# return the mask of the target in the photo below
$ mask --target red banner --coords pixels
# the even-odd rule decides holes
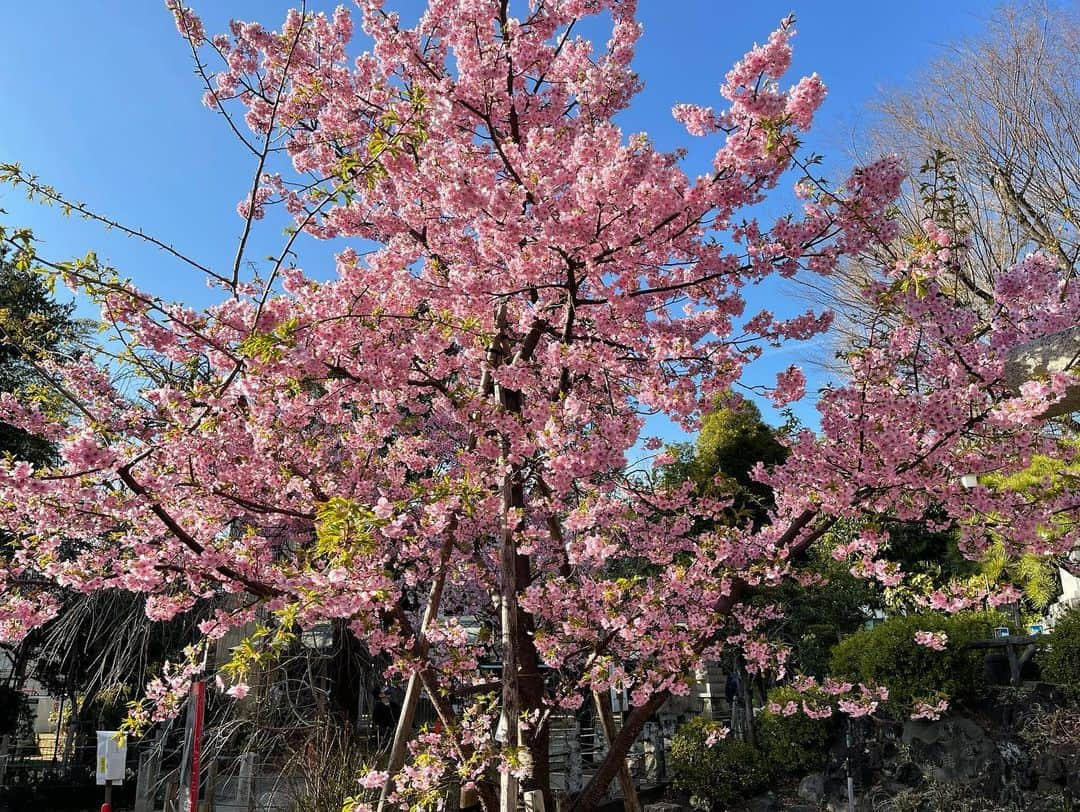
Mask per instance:
[[[201,681],[192,684],[189,709],[188,734],[189,738],[184,749],[190,752],[190,770],[187,809],[191,812],[197,812],[200,792],[201,761],[201,741],[203,730],[205,702],[205,683]]]

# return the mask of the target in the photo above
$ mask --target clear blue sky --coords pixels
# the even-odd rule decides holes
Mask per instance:
[[[253,165],[219,118],[201,106],[199,81],[192,73],[189,52],[162,3],[151,0],[40,0],[0,0],[0,17],[4,22],[4,47],[0,49],[0,162],[16,161],[67,194],[116,219],[167,239],[206,265],[229,266],[241,224],[234,207],[248,186]],[[843,155],[867,117],[867,105],[882,88],[907,84],[942,45],[977,32],[995,6],[986,0],[862,0],[753,0],[639,0],[639,13],[646,30],[635,62],[646,88],[620,122],[627,132],[646,131],[665,149],[693,143],[669,116],[673,102],[719,103],[717,88],[726,70],[754,41],[760,41],[792,10],[799,16],[792,79],[816,70],[831,90],[808,146],[829,156],[829,167],[844,167]],[[0,187],[0,203],[7,225],[30,225],[44,242],[43,253],[55,258],[84,254],[91,248],[142,287],[169,298],[204,304],[210,297],[201,279],[154,250],[83,221],[62,219],[58,212],[29,205],[17,191]],[[291,4],[280,0],[191,0],[213,34],[224,29],[229,18],[256,19],[275,28]],[[821,344],[765,358],[754,367],[755,383],[769,382],[776,369],[826,350]],[[776,286],[761,291],[750,304],[782,312],[805,308]],[[316,276],[323,276],[312,264],[325,262],[325,250],[300,246],[301,265]],[[386,0],[408,20],[417,15],[421,0]],[[256,260],[272,250],[280,233],[272,229],[250,254]],[[686,165],[692,173],[704,168],[708,155],[701,149]],[[331,11],[334,3],[309,0],[308,9]]]

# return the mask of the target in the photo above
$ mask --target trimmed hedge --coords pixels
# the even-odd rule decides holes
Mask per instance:
[[[703,718],[695,718],[685,723],[674,736],[669,757],[675,788],[689,793],[695,809],[722,810],[741,800],[751,797],[768,787],[771,777],[764,754],[743,741],[732,738],[721,739],[709,747],[705,742],[709,734],[720,729],[721,725]]]
[[[982,651],[965,649],[966,642],[992,637],[994,627],[1007,624],[999,612],[967,612],[953,615],[928,612],[890,618],[875,627],[849,636],[832,649],[831,670],[833,676],[857,682],[888,686],[891,696],[883,709],[894,717],[907,718],[915,699],[943,695],[953,703],[968,703],[980,696],[986,689]],[[914,636],[917,631],[945,632],[949,642],[942,652],[915,643]]]
[[[757,718],[758,741],[767,758],[771,770],[778,775],[800,776],[823,769],[827,762],[831,741],[838,728],[837,716],[819,720],[811,718],[800,711],[790,716],[770,712],[766,707]],[[769,703],[775,703],[782,706],[791,700],[800,705],[804,696],[791,687],[782,686],[770,690],[767,697]]]
[[[1043,678],[1064,688],[1074,695],[1080,695],[1080,608],[1072,608],[1057,620],[1049,636],[1048,647],[1037,655]]]

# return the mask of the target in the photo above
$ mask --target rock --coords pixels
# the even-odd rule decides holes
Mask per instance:
[[[921,785],[924,779],[922,771],[919,766],[912,762],[903,762],[897,766],[894,776],[894,780],[901,785],[908,787],[917,787]]]
[[[1062,787],[1059,784],[1045,778],[1040,778],[1035,789],[1037,795],[1041,796],[1060,795]]]
[[[884,763],[884,749],[880,746],[869,746],[864,752],[859,762],[861,767],[874,772],[880,771]]]
[[[1031,701],[1036,702],[1044,707],[1058,707],[1070,705],[1070,701],[1067,695],[1060,686],[1051,683],[1041,682],[1035,682],[1030,684],[1029,688]]]
[[[984,730],[977,724],[973,720],[961,717],[954,717],[943,720],[931,721],[912,720],[905,723],[901,737],[904,744],[909,745],[918,742],[925,744],[933,744],[944,738],[954,738],[963,737],[973,740],[982,740],[987,738]]]
[[[1075,796],[1080,796],[1080,772],[1076,771],[1070,771],[1067,776],[1067,786],[1069,793]]]
[[[904,744],[909,746],[916,742],[927,744],[936,743],[944,733],[944,726],[941,722],[913,720],[904,724],[901,740]]]
[[[1035,766],[1035,770],[1039,776],[1052,782],[1059,782],[1065,777],[1065,768],[1064,763],[1061,758],[1054,754],[1050,753],[1044,753],[1039,758]]]
[[[899,750],[894,739],[886,739],[881,746],[881,753],[884,760],[888,761],[896,758],[898,754]]]
[[[798,789],[798,796],[802,799],[817,804],[822,800],[825,794],[825,785],[826,781],[825,776],[821,773],[813,773],[801,779]]]
[[[780,812],[781,808],[777,799],[769,794],[764,796],[759,796],[749,800],[743,808],[746,812]]]
[[[976,779],[987,771],[996,769],[1002,760],[994,744],[980,725],[969,719],[960,716],[934,722],[909,721],[905,724],[902,736],[904,743],[910,746],[912,760],[918,763],[937,781],[946,782],[958,781],[968,783]]]
[[[954,730],[965,735],[969,738],[974,740],[987,738],[986,733],[981,726],[971,719],[963,717],[958,717],[950,721]]]
[[[849,808],[845,789],[845,795],[841,798],[833,798],[828,801],[826,808],[829,812],[849,812]],[[856,797],[855,802],[855,808],[856,812],[874,812],[874,807],[872,801],[867,798]],[[814,806],[815,812],[819,809]]]
[[[886,778],[872,788],[869,793],[865,792],[859,797],[865,797],[868,795],[879,798],[892,798],[901,794],[909,791],[909,787],[891,778]]]
[[[668,802],[662,802],[658,803],[650,804],[644,806],[644,812],[682,812],[683,808],[679,804]]]
[[[1039,782],[1039,777],[1035,769],[1022,769],[1015,771],[1014,780],[1017,786],[1024,790],[1030,790],[1035,788]]]

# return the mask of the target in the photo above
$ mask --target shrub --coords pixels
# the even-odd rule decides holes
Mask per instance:
[[[295,750],[291,757],[289,766],[302,780],[293,785],[292,810],[296,812],[340,812],[354,808],[350,804],[358,794],[372,795],[371,791],[363,794],[357,782],[359,777],[367,773],[373,760],[365,743],[347,727],[338,725],[331,719],[318,719],[304,743]],[[379,792],[375,791],[373,798],[362,798],[366,801],[377,800]]]
[[[766,761],[762,753],[743,741],[732,738],[721,739],[709,747],[706,742],[708,735],[720,729],[720,725],[703,718],[695,718],[684,724],[675,735],[670,753],[670,763],[676,788],[689,793],[695,807],[710,810],[721,810],[766,788],[771,781]]]
[[[914,788],[905,788],[890,797],[884,788],[878,788],[873,794],[873,809],[883,812],[923,812],[943,810],[950,812],[1020,812],[1020,808],[1010,803],[1004,804],[998,801],[980,797],[979,793],[973,793],[970,786],[961,782],[943,782],[931,779]],[[1063,805],[1047,808],[1066,810],[1072,807]]]
[[[861,631],[841,641],[831,652],[831,670],[834,676],[863,683],[888,686],[891,696],[883,708],[888,714],[903,718],[909,714],[914,700],[943,695],[952,702],[968,703],[986,690],[982,651],[965,649],[966,642],[991,637],[995,626],[1004,625],[1004,617],[997,613],[973,612],[955,614],[927,613],[892,617],[871,629]],[[937,651],[916,643],[914,639],[916,631],[946,632],[949,642],[943,651]]]
[[[1080,694],[1080,609],[1073,608],[1061,616],[1056,622],[1049,636],[1048,647],[1039,654],[1039,662],[1044,679],[1063,687],[1073,694]]]
[[[813,719],[800,712],[787,716],[770,712],[767,708],[759,714],[757,726],[758,738],[772,773],[799,776],[821,770],[827,761],[830,742],[836,730],[836,716],[821,720]],[[792,687],[782,686],[768,692],[768,703],[784,705],[791,700],[800,705],[803,696]]]

